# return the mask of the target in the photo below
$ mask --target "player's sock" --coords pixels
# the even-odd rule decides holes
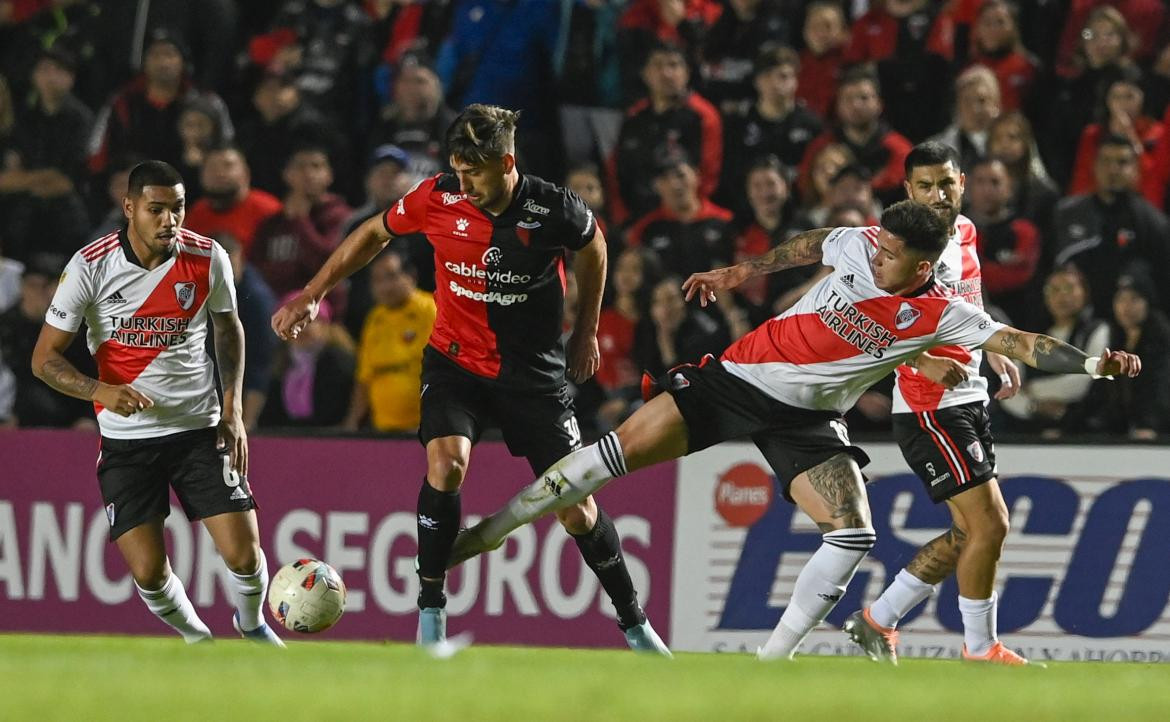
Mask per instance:
[[[795,583],[791,599],[771,637],[758,653],[760,659],[789,659],[810,631],[823,621],[840,599],[859,565],[876,541],[875,531],[871,528],[846,528],[823,534],[823,544],[812,556],[801,571]]]
[[[595,443],[568,454],[550,467],[534,482],[523,489],[502,508],[473,527],[468,539],[474,539],[477,545],[470,556],[498,547],[513,530],[546,514],[577,504],[598,490],[610,480],[626,473],[626,464],[616,433],[610,432]]]
[[[184,586],[179,578],[172,573],[167,578],[159,590],[146,590],[135,584],[139,595],[153,614],[180,633],[188,644],[211,638],[210,630],[199,617],[187,596]]]
[[[967,598],[960,595],[957,600],[964,624],[964,639],[967,652],[971,655],[976,656],[985,655],[997,641],[997,596],[994,591],[990,598],[981,600]]]
[[[894,629],[899,621],[918,604],[932,595],[936,587],[921,580],[903,568],[896,576],[893,582],[885,589],[881,595],[869,608],[870,616],[879,626]]]
[[[584,534],[572,536],[586,563],[596,575],[617,611],[619,625],[623,630],[644,623],[647,619],[640,606],[622,553],[619,536],[611,518],[599,507],[596,523],[592,529]]]
[[[420,608],[444,608],[446,603],[443,587],[446,567],[453,543],[458,532],[461,515],[461,500],[459,492],[443,492],[435,489],[424,477],[418,498],[417,517],[418,543],[418,573],[420,577],[420,590],[418,602]]]
[[[269,576],[264,553],[261,549],[259,556],[259,565],[256,571],[248,575],[242,575],[232,572],[234,601],[238,612],[238,622],[241,629],[245,631],[251,631],[257,629],[265,623],[262,611],[269,580]]]

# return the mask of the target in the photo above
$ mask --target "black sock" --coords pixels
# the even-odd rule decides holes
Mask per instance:
[[[586,563],[598,578],[617,611],[619,625],[623,630],[643,623],[647,619],[639,604],[620,546],[620,540],[615,526],[604,510],[599,507],[597,520],[593,529],[583,535],[572,535]]]
[[[417,507],[418,553],[420,588],[418,602],[419,608],[444,608],[446,603],[443,587],[447,563],[458,531],[461,515],[461,501],[459,492],[442,492],[433,488],[424,478],[419,494]]]

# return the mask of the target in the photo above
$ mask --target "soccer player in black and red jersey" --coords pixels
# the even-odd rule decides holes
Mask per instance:
[[[606,267],[606,242],[588,206],[575,193],[518,170],[515,154],[516,111],[476,104],[467,107],[448,128],[446,144],[453,173],[442,173],[421,182],[386,212],[363,223],[348,236],[299,295],[276,312],[271,325],[281,338],[294,337],[315,317],[320,300],[339,282],[371,261],[394,237],[423,232],[435,249],[437,318],[423,359],[420,439],[427,451],[427,471],[418,498],[419,643],[427,645],[445,641],[445,571],[460,521],[460,488],[466,473],[472,446],[487,426],[499,426],[511,453],[526,458],[535,473],[541,473],[561,457],[581,446],[577,422],[566,388],[566,370],[577,382],[590,378],[599,366],[596,331]],[[633,650],[670,654],[647,620],[630,579],[614,523],[589,497],[557,514],[614,604],[620,627]],[[564,300],[566,249],[576,251],[575,270],[580,297],[577,321],[566,350],[559,341]]]

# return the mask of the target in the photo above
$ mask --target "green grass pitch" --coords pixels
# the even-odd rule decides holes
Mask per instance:
[[[447,660],[434,660],[410,645],[292,640],[284,652],[229,639],[189,648],[176,639],[0,634],[0,720],[153,720],[250,721],[448,720],[461,722],[550,720],[604,722],[612,720],[800,720],[994,721],[1011,720],[1157,720],[1170,718],[1170,665],[1068,663],[1028,669],[987,668],[951,661],[905,661],[896,669],[862,659],[804,657],[793,663],[760,663],[748,655],[682,654],[668,661],[622,651],[474,646]]]

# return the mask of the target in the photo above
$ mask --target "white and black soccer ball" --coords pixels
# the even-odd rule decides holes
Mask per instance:
[[[303,558],[282,567],[272,579],[268,593],[269,608],[274,618],[289,630],[302,633],[317,633],[332,627],[343,615],[346,598],[346,587],[339,574],[327,564],[315,559]]]

